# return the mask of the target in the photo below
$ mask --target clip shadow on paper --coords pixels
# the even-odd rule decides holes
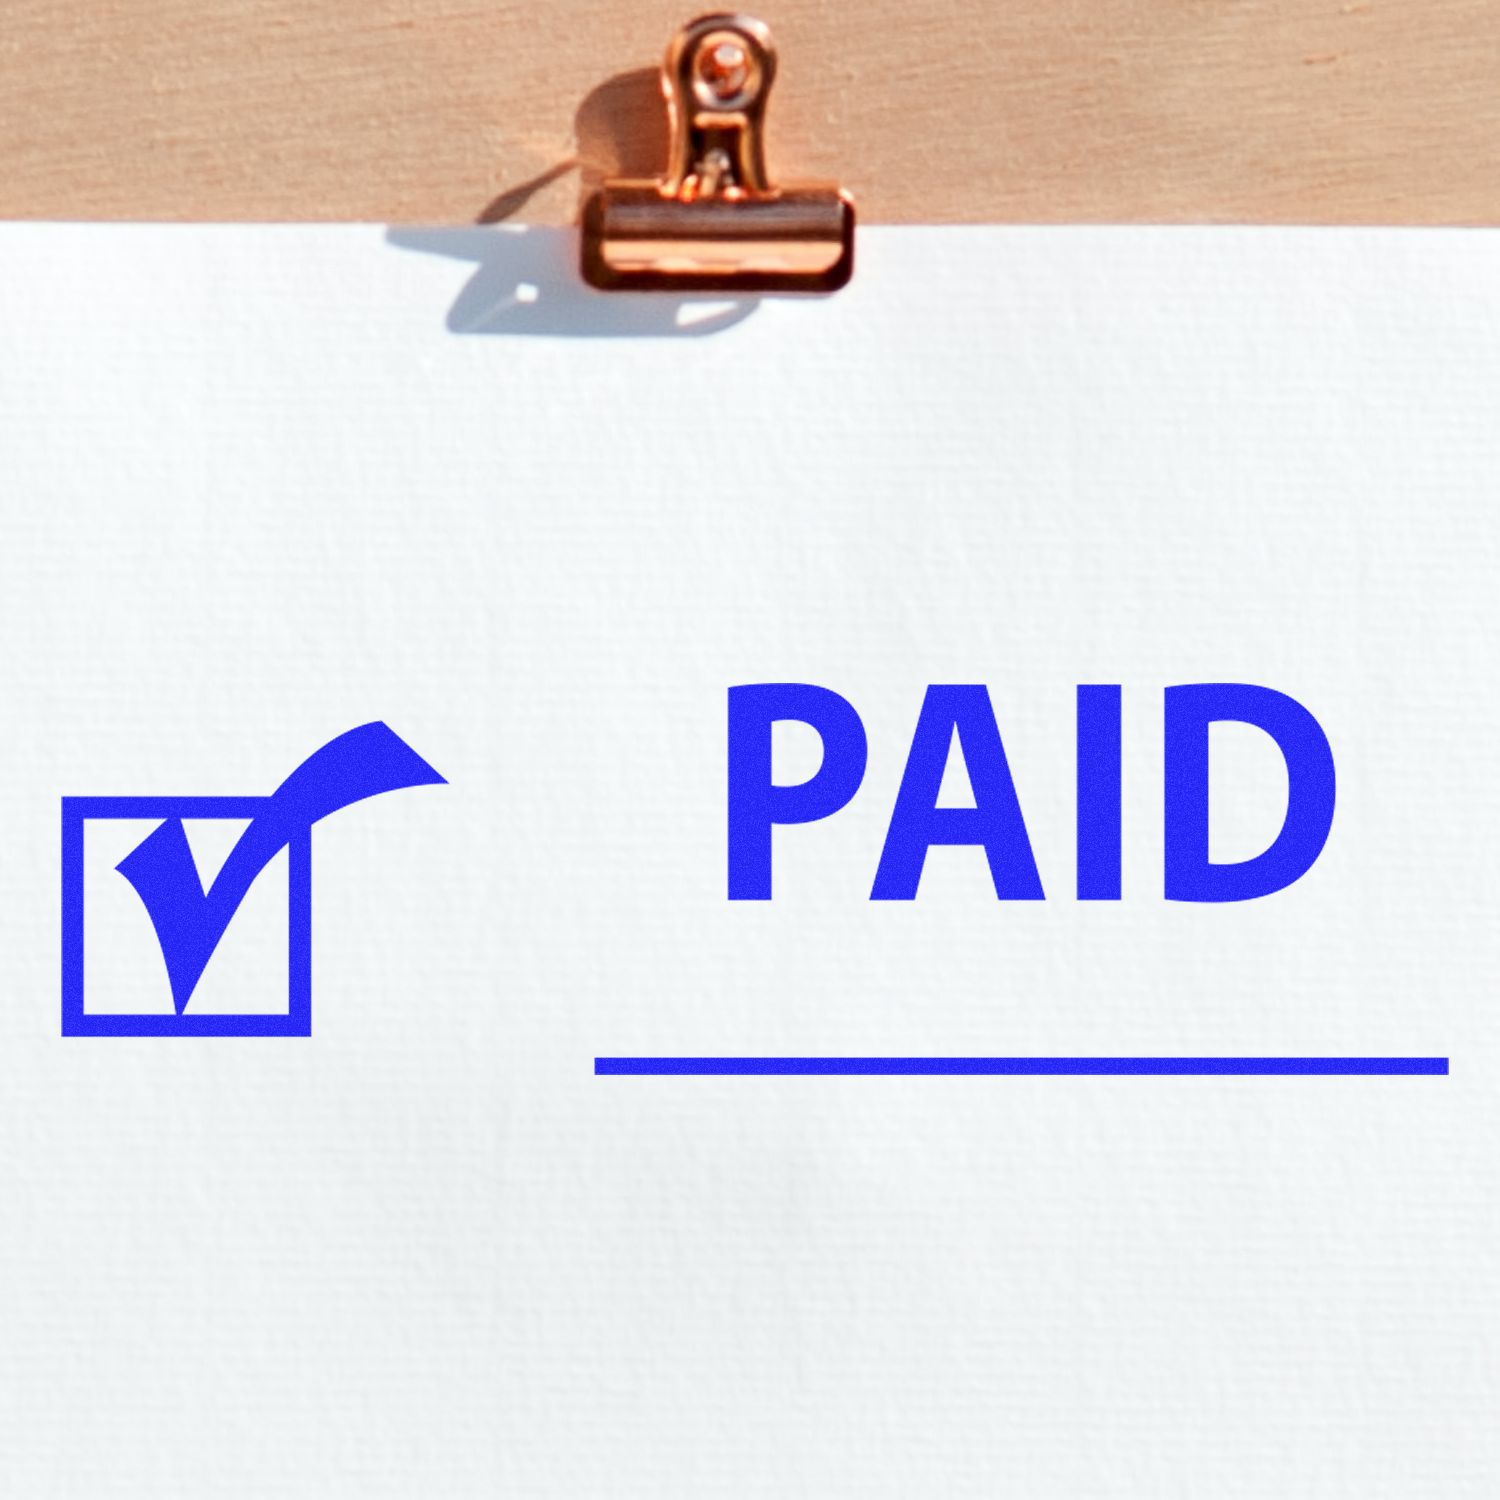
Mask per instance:
[[[758,297],[693,294],[619,297],[602,293],[581,282],[576,269],[576,232],[568,229],[503,224],[461,229],[387,228],[386,239],[392,246],[472,263],[474,270],[447,312],[446,327],[451,333],[467,335],[531,335],[590,338],[635,337],[697,337],[717,333],[744,320],[758,308]]]

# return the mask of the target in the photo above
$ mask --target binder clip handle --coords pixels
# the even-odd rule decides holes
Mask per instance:
[[[767,25],[751,17],[727,15],[708,15],[686,26],[671,43],[662,72],[671,126],[671,157],[661,191],[684,202],[723,194],[729,198],[772,194],[765,163],[764,118],[776,67],[776,56]]]

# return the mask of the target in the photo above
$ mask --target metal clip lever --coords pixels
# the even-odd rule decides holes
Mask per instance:
[[[744,15],[713,14],[689,23],[668,47],[662,78],[671,128],[671,156],[666,175],[656,180],[613,180],[591,196],[584,209],[582,228],[582,272],[589,284],[605,290],[833,292],[847,283],[853,270],[854,207],[836,185],[772,185],[765,168],[764,119],[777,61],[765,23]]]

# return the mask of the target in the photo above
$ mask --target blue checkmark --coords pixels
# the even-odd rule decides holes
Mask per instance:
[[[153,923],[167,969],[176,1012],[181,1015],[217,945],[257,876],[291,840],[331,813],[372,796],[407,787],[444,783],[444,779],[383,722],[370,722],[335,738],[307,757],[263,803],[207,890],[203,886],[180,816],[167,819],[116,866],[139,895]]]

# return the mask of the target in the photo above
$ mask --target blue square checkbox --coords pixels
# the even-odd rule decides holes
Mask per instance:
[[[62,798],[62,1031],[65,1036],[307,1036],[311,1034],[311,823],[299,827],[287,839],[287,1007],[277,1013],[89,1013],[85,1001],[85,958],[87,903],[85,868],[85,824],[92,820],[133,820],[214,819],[255,820],[274,805],[274,797],[114,797]]]

